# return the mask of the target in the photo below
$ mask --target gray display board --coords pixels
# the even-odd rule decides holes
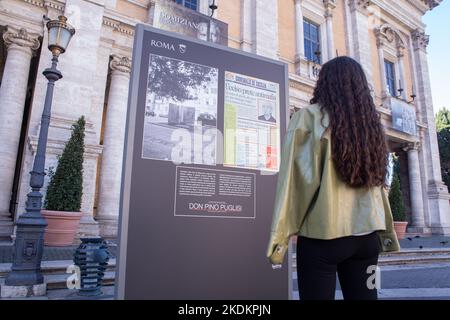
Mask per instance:
[[[417,135],[416,124],[416,117],[415,108],[403,101],[396,99],[391,99],[392,124],[394,129],[411,135]]]
[[[142,25],[137,25],[134,44],[122,182],[119,234],[120,244],[116,285],[116,297],[120,299],[289,299],[291,290],[290,265],[287,260],[282,269],[274,270],[266,257],[276,189],[277,174],[279,166],[281,138],[286,130],[288,77],[287,65],[281,62]]]

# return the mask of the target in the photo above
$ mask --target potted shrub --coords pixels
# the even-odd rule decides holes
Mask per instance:
[[[82,215],[80,211],[82,195],[83,171],[83,165],[85,120],[82,115],[72,127],[72,134],[65,146],[62,154],[58,158],[58,164],[55,172],[50,168],[49,175],[50,179],[44,204],[45,210],[42,210],[42,214],[46,219],[48,224],[44,236],[44,244],[48,246],[67,246],[73,244],[75,235],[78,230],[80,219]]]
[[[400,186],[400,180],[397,174],[394,175],[389,192],[389,200],[394,222],[394,228],[396,232],[398,239],[403,239],[405,234],[406,228],[408,223],[406,220],[405,210],[403,200],[402,194]]]

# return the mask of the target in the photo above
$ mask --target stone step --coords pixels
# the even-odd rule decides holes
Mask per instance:
[[[450,254],[431,254],[427,255],[400,255],[396,256],[392,255],[392,256],[381,257],[379,260],[379,265],[390,265],[413,264],[422,264],[439,263],[450,262]]]
[[[47,290],[63,289],[67,289],[67,282],[68,274],[50,274],[48,275],[44,275],[44,280],[47,284]],[[115,279],[115,271],[106,271],[102,283],[103,286],[107,286],[114,285]]]
[[[42,261],[41,266],[42,271],[44,276],[49,275],[58,275],[58,274],[66,276],[66,279],[68,274],[66,272],[68,266],[73,265],[73,260],[56,260],[54,261]],[[10,271],[12,263],[0,263],[0,278],[4,278]],[[115,270],[116,262],[115,258],[109,260],[107,265],[106,272],[113,271]]]
[[[450,262],[450,248],[426,248],[424,249],[405,249],[399,252],[387,253],[381,254],[379,260],[378,265],[392,265],[415,264],[420,264],[439,263]],[[296,255],[294,252],[292,261],[293,263],[293,267],[296,268]]]
[[[0,215],[0,241],[11,241],[11,234],[13,234],[14,226],[14,225],[11,219]]]
[[[46,274],[48,275],[44,275],[44,280],[47,285],[47,290],[68,289],[67,286],[67,281],[69,274]],[[104,277],[102,281],[102,286],[109,286],[114,285],[115,281],[115,271],[106,271]],[[0,286],[4,284],[5,279],[4,278],[0,278]]]
[[[443,255],[448,254],[450,257],[450,248],[424,248],[422,249],[404,249],[398,252],[394,252],[390,253],[390,252],[383,253],[379,256],[381,257],[400,256],[413,256],[417,255],[426,256],[439,254]]]
[[[401,251],[395,252],[388,252],[382,253],[381,252],[380,257],[388,256],[413,255],[423,255],[444,254],[449,254],[450,256],[450,248],[424,248],[420,249],[412,248],[413,249],[407,248],[409,249],[402,249]],[[295,257],[296,253],[291,254]]]

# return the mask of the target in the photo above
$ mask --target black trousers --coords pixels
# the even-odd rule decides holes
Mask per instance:
[[[380,249],[376,232],[367,235],[359,236],[351,236],[328,240],[323,240],[308,238],[300,236],[297,241],[297,275],[300,299],[303,300],[333,300],[335,296],[336,284],[336,273],[338,274],[340,286],[345,300],[377,300],[377,290],[375,287],[375,269],[377,264]]]

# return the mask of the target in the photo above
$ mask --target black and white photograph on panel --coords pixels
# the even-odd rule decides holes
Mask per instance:
[[[142,158],[149,159],[171,161],[175,163],[190,163],[212,165],[216,165],[217,110],[218,88],[218,69],[198,64],[154,54],[150,54],[148,74],[142,150]]]

